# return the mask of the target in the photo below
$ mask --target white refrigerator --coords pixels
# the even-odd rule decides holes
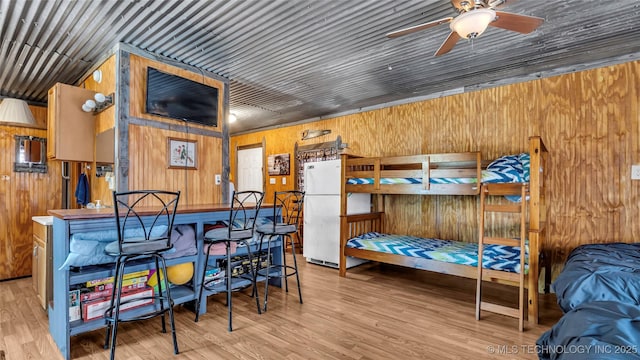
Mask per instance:
[[[340,239],[340,202],[341,160],[332,160],[319,162],[311,162],[304,164],[304,186],[305,194],[303,216],[304,220],[303,235],[304,242],[303,255],[309,262],[334,267],[339,267]],[[366,213],[370,212],[370,194],[353,194],[348,197],[347,208],[347,214],[353,214]],[[367,261],[359,259],[347,257],[347,268],[352,267]]]

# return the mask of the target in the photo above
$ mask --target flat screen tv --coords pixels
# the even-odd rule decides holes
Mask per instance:
[[[217,88],[205,85],[185,78],[163,72],[148,66],[147,75],[147,86],[145,111],[150,114],[211,126],[217,126],[218,116],[218,99],[219,93]]]

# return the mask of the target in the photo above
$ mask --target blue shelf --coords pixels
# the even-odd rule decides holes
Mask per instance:
[[[106,326],[104,318],[98,318],[87,322],[80,320],[70,322],[70,334],[71,336],[107,327]],[[174,305],[178,305],[195,300],[195,295],[193,289],[188,286],[177,286],[171,288],[171,294],[174,301]],[[121,312],[123,318],[131,316],[138,316],[149,312],[159,307],[149,304],[149,305]]]
[[[82,320],[69,322],[69,290],[88,281],[103,278],[114,276],[115,271],[114,264],[99,265],[83,267],[72,271],[62,270],[54,272],[53,301],[49,302],[48,312],[50,333],[64,359],[70,359],[70,336],[100,329],[106,327],[105,320],[101,318],[86,322]],[[186,285],[171,287],[171,294],[175,305],[195,305],[197,292],[193,289],[199,285],[200,279],[198,275],[202,273],[204,267],[203,238],[204,223],[221,219],[225,219],[228,215],[228,210],[192,212],[177,214],[175,225],[182,224],[193,225],[196,235],[198,254],[166,260],[167,266],[190,262],[194,263],[194,279]],[[62,219],[54,216],[53,229],[53,266],[57,269],[62,265],[69,254],[70,237],[74,232],[101,231],[111,228],[113,220],[104,218]],[[274,264],[282,263],[282,241],[276,240],[271,243]],[[127,317],[148,313],[155,305],[149,305],[129,310],[121,314]],[[126,272],[131,272],[149,269],[151,265],[148,261],[127,265]],[[234,281],[234,287],[251,286],[251,280],[240,279]],[[274,209],[264,207],[257,216],[269,216]],[[271,272],[275,278],[269,282],[277,287],[280,282],[277,271]],[[199,308],[201,314],[206,312],[206,298],[202,298]],[[242,255],[247,253],[247,247],[240,247],[234,255]],[[226,256],[215,255],[210,257],[211,262]],[[215,291],[205,292],[205,295],[214,295]],[[260,277],[258,281],[263,283],[266,277]],[[226,289],[223,282],[219,289]],[[267,250],[265,241],[262,250]],[[251,246],[251,251],[255,251],[255,246]]]
[[[81,268],[77,271],[69,271],[69,284],[72,285],[82,284],[92,280],[114,276],[115,272],[115,263],[110,264],[96,265]],[[149,269],[154,267],[152,263],[146,262],[133,263],[133,262],[126,265],[126,273]],[[189,262],[198,262],[198,255],[193,255],[191,256],[182,257],[171,259],[167,259],[165,263],[169,266]]]

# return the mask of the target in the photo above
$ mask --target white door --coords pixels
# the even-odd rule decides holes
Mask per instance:
[[[238,151],[237,155],[238,159],[237,166],[237,176],[236,191],[246,191],[250,190],[259,191],[263,191],[263,151],[262,147],[258,147],[254,148],[244,149]]]

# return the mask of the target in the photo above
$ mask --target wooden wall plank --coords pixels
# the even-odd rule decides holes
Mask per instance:
[[[617,65],[413,103],[282,128],[232,136],[231,143],[241,147],[264,137],[267,154],[280,153],[285,149],[292,154],[296,142],[303,145],[333,140],[339,134],[352,153],[366,156],[408,155],[418,153],[481,151],[484,159],[527,151],[528,136],[540,135],[549,150],[549,166],[546,170],[548,213],[547,238],[541,249],[551,255],[557,274],[571,249],[581,244],[607,242],[634,242],[640,230],[638,197],[640,181],[630,181],[630,165],[640,162],[640,112],[638,103],[640,82],[640,62],[636,61]],[[404,195],[386,199],[386,224],[392,229],[418,235],[476,241],[478,234],[477,198],[471,197],[447,196],[422,197]],[[307,141],[300,141],[300,135],[304,129],[330,129],[332,134]],[[513,228],[513,220],[497,218],[491,220],[493,226]],[[274,187],[267,182],[266,191],[273,191]],[[236,155],[232,146],[232,162]]]
[[[15,135],[23,135],[47,138],[46,129],[41,129],[0,125],[0,191],[0,280],[31,275],[32,243],[32,216],[47,215],[47,210],[60,207],[61,166],[59,161],[47,160],[48,173],[18,173],[13,171],[13,164],[15,160]],[[38,124],[46,124],[47,111],[44,107],[29,106]]]

